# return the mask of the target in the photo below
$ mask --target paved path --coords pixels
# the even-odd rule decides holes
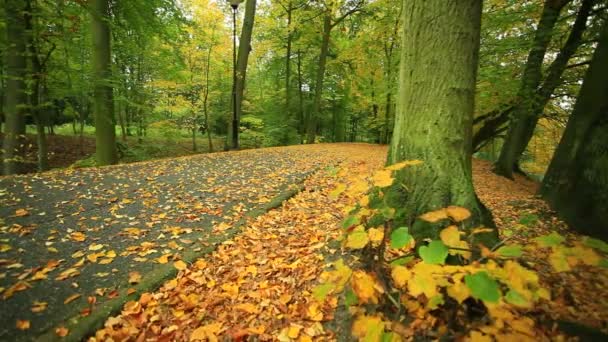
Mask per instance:
[[[0,319],[3,323],[0,329],[0,340],[26,340],[52,328],[74,313],[87,308],[87,299],[93,295],[98,303],[111,297],[116,288],[128,286],[129,276],[145,275],[160,264],[179,259],[179,255],[206,241],[227,228],[245,213],[259,207],[282,192],[291,184],[299,183],[312,172],[340,161],[344,156],[344,148],[339,145],[313,145],[203,155],[95,169],[54,172],[39,175],[0,178]],[[30,328],[23,331],[17,330],[17,320],[29,321]]]

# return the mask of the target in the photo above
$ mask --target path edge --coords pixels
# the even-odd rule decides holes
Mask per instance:
[[[60,322],[57,326],[63,326],[69,330],[69,335],[60,338],[55,332],[54,327],[34,338],[34,341],[44,342],[51,341],[60,341],[75,342],[84,340],[102,327],[107,318],[120,312],[125,302],[136,300],[145,292],[151,292],[159,288],[166,281],[176,276],[179,271],[170,263],[159,266],[150,272],[135,286],[121,286],[118,297],[111,299],[96,307],[90,315],[83,317],[76,315]],[[189,251],[183,254],[181,260],[189,264],[202,257],[212,252],[222,243],[234,237],[249,220],[263,215],[273,209],[280,207],[283,203],[296,195],[303,190],[306,178],[320,170],[316,169],[310,172],[303,178],[301,182],[288,185],[286,189],[265,204],[244,214],[232,227],[219,236],[208,239],[213,244],[198,251]],[[129,288],[136,289],[132,294],[126,294]]]

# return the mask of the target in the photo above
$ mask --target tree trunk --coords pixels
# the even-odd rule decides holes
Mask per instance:
[[[25,24],[27,39],[27,47],[30,64],[29,77],[31,81],[28,93],[28,108],[35,122],[37,134],[37,161],[38,171],[42,172],[48,169],[48,151],[45,127],[45,121],[40,107],[41,87],[41,79],[43,72],[43,68],[39,56],[39,52],[34,37],[33,12],[32,0],[26,0],[26,11],[24,15]]]
[[[285,73],[286,71],[285,82],[285,113],[287,117],[288,121],[293,120],[291,113],[290,106],[290,86],[291,66],[291,62],[292,34],[291,30],[293,6],[291,0],[288,3],[286,11],[287,15],[287,36],[286,59],[286,66]]]
[[[309,115],[307,131],[307,143],[309,144],[314,143],[316,135],[317,125],[317,120],[319,119],[322,96],[324,77],[326,66],[327,57],[329,50],[329,43],[332,26],[330,13],[326,13],[324,16],[323,31],[321,48],[319,56],[315,87],[315,92],[313,102],[312,109]]]
[[[466,207],[473,213],[466,223],[467,229],[481,226],[494,227],[491,215],[475,195],[472,180],[471,143],[475,88],[480,35],[481,0],[411,0],[404,3],[404,26],[402,41],[400,76],[395,127],[387,163],[392,164],[403,160],[420,159],[424,164],[404,169],[396,175],[397,179],[387,195],[387,200],[398,208],[397,221],[411,226],[411,232],[417,238],[437,238],[440,227],[416,218],[421,214],[451,205]],[[497,241],[498,236],[496,230],[490,233],[475,235],[478,242],[491,246]]]
[[[304,137],[306,129],[306,124],[304,108],[303,80],[302,71],[302,61],[301,50],[298,50],[297,55],[297,65],[298,87],[298,96],[299,100],[298,117],[298,132],[300,136],[301,144],[304,140]]]
[[[5,16],[7,45],[5,50],[7,82],[6,80],[5,109],[4,113],[5,119],[5,132],[3,142],[3,174],[8,175],[24,171],[25,123],[25,107],[27,100],[25,85],[26,69],[25,22],[23,14],[25,7],[24,1],[18,0],[5,1]]]
[[[247,0],[245,8],[244,20],[240,37],[239,42],[236,70],[236,80],[235,84],[236,100],[236,120],[232,124],[232,130],[229,130],[230,141],[232,141],[232,149],[239,149],[239,139],[238,139],[240,123],[240,119],[242,115],[242,104],[244,93],[248,60],[251,49],[251,40],[254,24],[256,5],[256,0]]]
[[[210,82],[210,61],[212,49],[213,46],[210,46],[208,50],[206,63],[205,68],[205,84],[203,102],[203,111],[208,142],[208,152],[211,153],[213,152],[213,146],[211,134],[211,128],[209,123],[208,100],[210,89],[209,90]]]
[[[608,86],[608,63],[608,24],[605,20],[599,42],[596,48],[591,64],[587,70],[572,113],[570,117],[565,131],[555,152],[544,179],[540,191],[541,195],[558,214],[570,225],[580,232],[602,238],[608,239],[608,175],[608,134]]]
[[[93,51],[94,89],[94,108],[96,143],[96,155],[97,165],[104,165],[115,164],[118,160],[116,145],[114,112],[113,103],[112,87],[110,83],[111,73],[111,58],[109,16],[109,4],[108,0],[91,0],[92,26]]]
[[[562,9],[570,0],[545,0],[541,17],[536,30],[532,47],[529,53],[526,65],[522,75],[520,88],[518,92],[518,103],[512,114],[512,118],[507,135],[498,160],[495,165],[494,171],[498,174],[508,178],[513,178],[513,172],[517,163],[519,147],[519,142],[525,140],[527,123],[534,117],[539,114],[535,112],[538,106],[538,100],[536,91],[540,84],[542,77],[542,66],[546,51],[551,39],[554,27]]]

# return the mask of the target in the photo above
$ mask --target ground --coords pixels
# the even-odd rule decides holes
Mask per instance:
[[[333,323],[338,303],[330,301],[319,304],[311,300],[311,295],[326,264],[343,252],[335,239],[341,235],[340,223],[345,215],[344,209],[357,201],[357,195],[340,192],[340,184],[357,177],[364,179],[383,166],[387,147],[362,144],[326,144],[201,155],[111,167],[51,172],[39,175],[0,178],[0,216],[4,221],[0,230],[0,288],[2,321],[7,322],[0,331],[0,340],[26,340],[42,334],[50,341],[64,335],[74,341],[93,335],[99,340],[114,338],[181,340],[212,338],[219,334],[237,339],[256,335],[261,339],[335,339],[341,336],[340,326]],[[553,273],[543,253],[526,253],[525,260],[551,289],[553,299],[524,314],[542,322],[568,321],[606,331],[608,318],[607,273],[605,269],[582,265],[568,272]],[[534,237],[556,230],[570,237],[567,227],[534,195],[537,184],[522,177],[512,181],[493,175],[488,162],[475,160],[474,179],[479,197],[492,211],[504,238],[527,244]]]

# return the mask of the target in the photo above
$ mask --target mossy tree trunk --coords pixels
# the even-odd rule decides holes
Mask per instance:
[[[115,164],[118,160],[116,144],[115,124],[113,100],[113,88],[111,84],[111,57],[109,17],[109,0],[91,0],[92,27],[93,53],[93,58],[92,62],[93,66],[94,92],[94,110],[96,145],[96,157],[97,165],[106,165]]]
[[[400,75],[395,126],[387,163],[392,164],[403,160],[420,159],[425,163],[399,171],[395,183],[387,195],[387,200],[398,207],[397,221],[402,220],[411,225],[411,231],[416,238],[437,237],[439,228],[415,218],[424,213],[451,205],[466,207],[473,213],[467,223],[467,227],[485,226],[494,227],[490,213],[477,198],[472,183],[471,148],[472,124],[480,34],[481,0],[404,0],[403,18],[404,26],[402,41]],[[486,246],[497,242],[496,230],[478,237]]]
[[[608,21],[606,21],[590,66],[586,73],[574,108],[562,137],[544,179],[540,192],[542,196],[559,215],[574,228],[583,233],[608,239],[608,168],[608,100],[608,52]]]
[[[26,73],[25,17],[24,19],[25,2],[21,0],[4,1],[5,7],[6,37],[7,47],[4,53],[6,61],[6,85],[4,109],[5,124],[3,144],[3,174],[8,175],[22,172],[24,163],[25,131],[25,116],[27,101],[25,81]]]

